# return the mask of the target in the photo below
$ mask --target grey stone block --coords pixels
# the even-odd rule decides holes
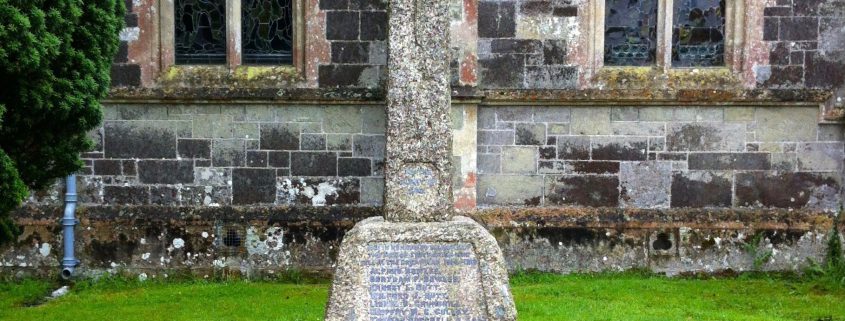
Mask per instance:
[[[644,137],[594,137],[592,143],[592,159],[597,160],[647,160],[648,139]]]
[[[539,205],[539,201],[542,197],[543,193],[543,177],[535,175],[478,175],[477,198],[479,203],[491,205]]]
[[[501,170],[501,154],[477,154],[477,166],[478,174],[486,174],[499,173]]]
[[[689,153],[689,170],[767,170],[771,169],[771,157],[769,153]]]
[[[744,124],[738,123],[673,123],[669,125],[667,136],[667,149],[670,151],[745,151],[746,133]]]
[[[385,136],[381,135],[353,135],[353,155],[357,157],[361,157],[384,158],[384,156],[386,145]]]
[[[326,150],[326,134],[301,134],[300,147],[301,150]]]
[[[827,173],[788,173],[766,172],[750,172],[748,173],[737,173],[736,180],[736,205],[746,207],[767,207],[797,209],[811,209],[831,211],[839,210],[840,183],[835,176]]]
[[[502,173],[518,173],[527,174],[536,173],[537,169],[538,151],[536,147],[523,147],[510,146],[502,148]]]
[[[262,123],[260,129],[260,148],[266,150],[298,150],[300,141],[299,142],[300,128],[299,124],[285,123]]]
[[[672,177],[672,167],[670,162],[652,161],[646,161],[644,162],[622,162],[620,166],[620,184],[621,190],[620,194],[621,206],[631,208],[668,208],[670,205],[670,197]]]
[[[214,140],[212,143],[212,165],[216,167],[232,167],[243,166],[245,162],[245,140]]]
[[[541,123],[517,123],[515,126],[515,131],[516,145],[543,145],[546,141],[546,126]]]
[[[817,138],[818,120],[817,116],[819,111],[818,108],[802,108],[786,107],[782,108],[771,107],[767,108],[756,108],[755,116],[755,120],[757,124],[756,136],[758,141],[765,142],[804,141],[813,141]]]
[[[194,179],[194,166],[193,161],[167,160],[139,160],[137,166],[139,180],[141,183],[154,184],[186,184],[193,183]]]
[[[797,152],[798,170],[805,171],[841,171],[845,158],[845,145],[841,142],[827,142],[823,143],[797,143]]]
[[[545,198],[547,206],[556,205],[595,207],[617,207],[619,204],[619,180],[617,176],[604,176],[590,175],[576,176],[569,175],[565,176],[547,176],[545,186]]]
[[[611,116],[611,121],[618,121],[631,122],[639,120],[639,108],[635,107],[612,107]]]
[[[235,168],[232,173],[232,203],[238,205],[263,204],[274,203],[276,196],[276,174],[274,169],[246,168]]]
[[[510,130],[498,130],[494,131],[488,130],[482,130],[478,131],[477,144],[480,145],[515,145],[515,132]]]
[[[732,202],[732,178],[730,173],[724,173],[705,171],[692,171],[688,172],[677,172],[673,174],[672,188],[671,207],[676,208],[684,208],[689,207],[693,208],[712,207],[730,207]]]
[[[536,107],[532,109],[534,114],[533,121],[536,122],[541,122],[564,123],[569,123],[571,119],[571,110],[569,107],[553,106],[547,107]]]
[[[172,127],[171,123],[163,122],[134,121],[129,122],[107,121],[104,125],[104,131],[105,139],[103,151],[106,158],[176,158],[176,142],[177,136],[176,129]]]
[[[291,152],[291,175],[296,176],[337,176],[337,166],[338,162],[337,157],[337,153],[331,152]]]
[[[384,178],[379,178],[365,177],[360,179],[360,188],[361,192],[360,199],[360,203],[366,205],[382,205],[384,198],[384,185],[385,183]]]
[[[610,107],[580,107],[576,108],[572,108],[572,114],[571,133],[578,135],[608,135],[612,134],[610,117],[611,109]]]
[[[525,83],[526,88],[539,89],[569,89],[576,88],[579,74],[577,67],[571,66],[558,66],[527,66],[525,72]]]
[[[583,136],[559,136],[557,139],[557,147],[558,159],[573,160],[586,160],[590,159],[590,138]]]

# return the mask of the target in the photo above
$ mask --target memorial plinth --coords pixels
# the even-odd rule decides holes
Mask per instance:
[[[509,290],[507,272],[501,251],[492,235],[479,224],[466,217],[454,216],[451,183],[451,143],[449,45],[449,10],[447,0],[391,0],[389,4],[388,40],[387,129],[385,160],[385,196],[384,217],[370,218],[359,223],[344,237],[338,257],[325,320],[336,321],[469,321],[516,320],[516,310]]]
[[[498,245],[490,233],[477,223],[466,217],[457,216],[450,220],[441,222],[395,223],[376,217],[360,222],[345,236],[337,263],[327,313],[327,320],[344,320],[402,321],[419,320],[432,321],[461,320],[466,321],[497,320],[515,320],[516,314],[509,290],[507,271]]]

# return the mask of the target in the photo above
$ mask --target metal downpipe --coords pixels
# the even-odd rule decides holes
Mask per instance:
[[[62,262],[61,278],[70,279],[74,274],[75,267],[80,263],[74,256],[75,237],[75,226],[79,223],[75,216],[75,211],[77,202],[76,185],[76,177],[74,173],[66,177],[66,185],[65,204],[64,215],[62,219],[63,231],[64,255]]]

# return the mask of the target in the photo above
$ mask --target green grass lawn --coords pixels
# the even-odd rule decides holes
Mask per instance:
[[[676,279],[629,273],[625,274],[575,275],[563,276],[540,274],[519,275],[512,278],[512,288],[521,320],[791,320],[812,321],[845,320],[845,289],[825,289],[811,283],[776,277],[752,277],[705,279]],[[79,284],[69,294],[59,299],[43,302],[38,301],[57,286],[43,281],[0,283],[0,320],[308,320],[321,320],[329,286],[326,282],[311,284],[293,284],[243,281],[215,282],[191,281],[143,282],[112,280]]]

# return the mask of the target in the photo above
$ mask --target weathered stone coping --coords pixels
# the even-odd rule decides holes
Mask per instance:
[[[486,90],[469,87],[452,87],[452,95],[453,103],[507,104],[529,104],[533,103],[567,105],[663,105],[752,105],[756,106],[775,105],[781,106],[794,104],[800,106],[817,105],[828,100],[832,94],[831,90],[815,89],[739,89],[734,90],[714,89],[622,89],[605,90],[597,89],[573,90]],[[325,89],[303,88],[232,88],[224,87],[172,88],[144,88],[122,87],[112,89],[105,103],[137,102],[150,103],[207,102],[224,101],[228,103],[266,103],[293,102],[305,104],[337,103],[368,104],[383,104],[384,94],[383,89]]]
[[[463,214],[471,217],[488,227],[516,227],[527,226],[550,227],[613,228],[640,228],[645,229],[683,227],[709,229],[746,229],[830,230],[837,219],[845,227],[845,216],[836,216],[832,213],[818,211],[778,209],[673,209],[658,210],[605,208],[516,208],[498,207],[494,208],[482,208]],[[236,222],[248,221],[293,222],[314,221],[353,226],[356,222],[369,217],[380,216],[382,211],[381,207],[347,206],[317,207],[263,206],[178,207],[144,205],[140,206],[79,206],[77,215],[85,224],[86,220],[136,219],[153,220],[184,220]],[[57,224],[61,216],[62,206],[45,205],[41,206],[23,206],[14,215],[19,225],[42,225]]]

